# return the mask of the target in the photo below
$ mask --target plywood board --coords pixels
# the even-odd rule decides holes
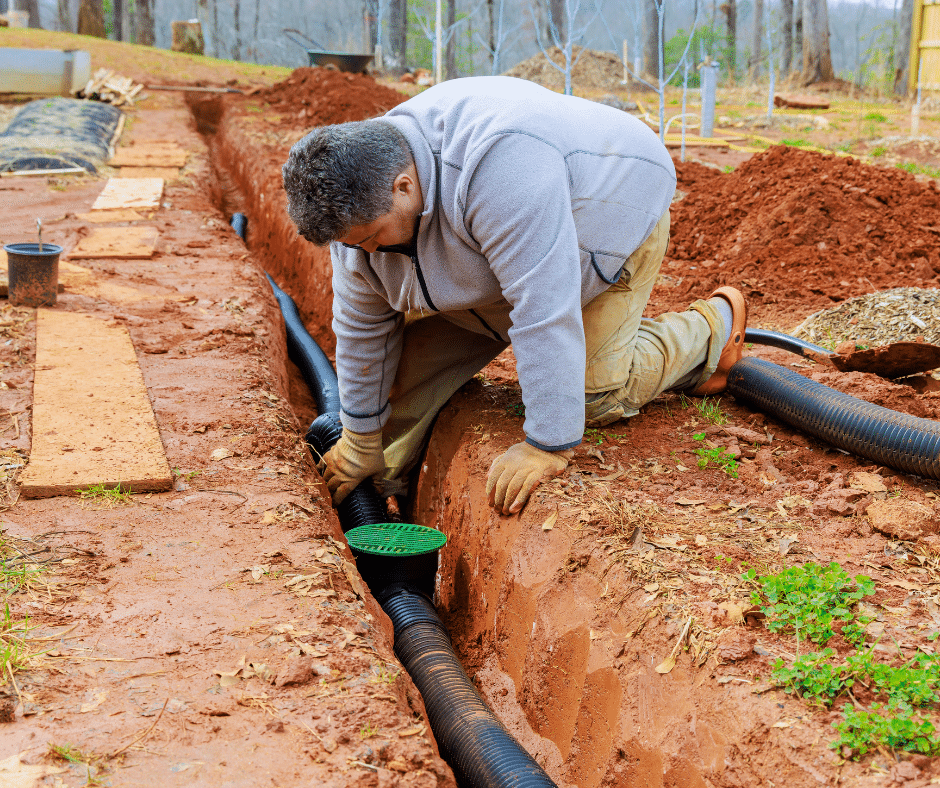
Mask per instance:
[[[155,177],[162,178],[166,181],[174,180],[179,177],[179,169],[175,167],[124,166],[119,169],[118,177],[125,178],[132,178]]]
[[[88,315],[41,308],[37,313],[36,373],[34,378],[32,443],[29,464],[20,478],[22,496],[34,498],[68,494],[95,485],[118,486],[138,492],[168,490],[172,484],[172,476],[128,329]]]
[[[142,220],[144,218],[142,214],[132,209],[107,209],[78,214],[77,218],[83,221],[95,223],[122,222],[129,222]]]
[[[159,234],[157,227],[147,226],[130,226],[126,227],[94,227],[89,235],[81,239],[73,250],[66,255],[70,259],[112,258],[135,259],[144,259],[152,257]]]
[[[91,210],[100,210],[120,208],[158,208],[161,199],[164,183],[163,178],[110,178],[93,205]]]
[[[126,166],[145,167],[181,167],[185,165],[188,154],[186,150],[175,144],[141,144],[120,148],[109,162],[111,166],[122,167]]]

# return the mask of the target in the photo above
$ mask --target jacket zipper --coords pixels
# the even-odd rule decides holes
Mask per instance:
[[[422,293],[430,309],[435,312],[439,311],[436,307],[431,299],[422,270],[419,263],[417,254],[416,252],[410,256],[416,273]]]

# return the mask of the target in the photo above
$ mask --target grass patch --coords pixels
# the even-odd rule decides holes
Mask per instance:
[[[888,118],[883,114],[878,112],[872,111],[863,116],[862,120],[866,121],[870,121],[879,122],[883,123],[888,121]]]
[[[720,406],[721,398],[709,399],[707,396],[695,401],[695,407],[702,419],[719,426],[728,423],[729,419]]]
[[[738,478],[738,463],[734,455],[729,452],[723,447],[712,447],[710,448],[700,448],[695,450],[695,454],[699,456],[698,467],[705,468],[711,463],[713,463],[721,468],[725,473],[733,478]],[[699,433],[692,436],[696,440],[705,440],[705,433]]]
[[[940,168],[913,162],[897,163],[896,167],[912,174],[919,174],[926,175],[932,178],[940,178]]]
[[[781,140],[781,144],[786,146],[797,147],[808,147],[813,146],[811,142],[803,138],[798,138],[794,139],[785,139]]]
[[[107,487],[104,483],[84,488],[80,488],[76,490],[83,502],[91,503],[95,508],[108,509],[123,505],[129,505],[133,503],[132,494],[129,489],[123,489],[120,484],[115,487]]]
[[[885,155],[889,150],[884,146],[877,146],[870,151],[870,156],[877,158]]]

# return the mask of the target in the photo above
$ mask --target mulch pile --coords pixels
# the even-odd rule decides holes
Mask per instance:
[[[573,57],[579,58],[572,71],[572,84],[575,89],[620,89],[623,76],[623,65],[621,60],[613,53],[573,47]],[[528,80],[549,88],[560,90],[564,88],[564,75],[547,60],[544,54],[540,52],[506,71],[504,75]],[[563,51],[557,47],[552,47],[546,51],[553,62],[564,70],[565,60]]]
[[[285,112],[284,122],[288,125],[295,122],[306,127],[334,124],[365,119],[381,115],[406,100],[408,96],[377,83],[373,78],[359,74],[344,73],[333,69],[314,67],[303,67],[295,70],[288,79],[257,94],[275,110]]]
[[[937,287],[940,265],[940,199],[935,182],[922,182],[900,169],[868,166],[857,161],[778,145],[756,156],[728,174],[693,163],[677,164],[680,190],[687,195],[672,206],[671,274],[682,279],[670,294],[670,308],[685,308],[689,295],[706,294],[721,283],[740,287],[752,303],[779,306],[761,311],[766,315],[788,311],[783,307],[823,308],[848,298],[898,286]]]

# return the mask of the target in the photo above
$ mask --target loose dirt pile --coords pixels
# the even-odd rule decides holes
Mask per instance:
[[[679,189],[687,195],[674,204],[672,239],[666,271],[680,279],[665,298],[667,308],[685,308],[689,295],[706,294],[721,283],[740,287],[751,301],[769,306],[761,311],[765,319],[800,317],[838,301],[899,285],[936,286],[940,264],[938,211],[940,200],[935,182],[923,183],[900,169],[869,167],[852,158],[841,158],[780,146],[759,154],[728,175],[693,163],[678,164]]]
[[[615,89],[620,87],[623,76],[623,64],[617,56],[611,53],[574,47],[573,58],[579,58],[572,71],[572,83],[576,89]],[[504,75],[528,80],[549,88],[560,90],[564,88],[564,75],[548,61],[543,53],[539,53],[507,70]],[[563,51],[557,47],[551,47],[547,51],[552,62],[565,69],[565,59]]]
[[[260,92],[259,97],[275,110],[287,113],[281,118],[281,126],[298,124],[308,127],[361,120],[381,115],[409,98],[402,93],[378,84],[372,77],[340,72],[332,69],[313,67],[303,67],[294,71],[288,79]]]

